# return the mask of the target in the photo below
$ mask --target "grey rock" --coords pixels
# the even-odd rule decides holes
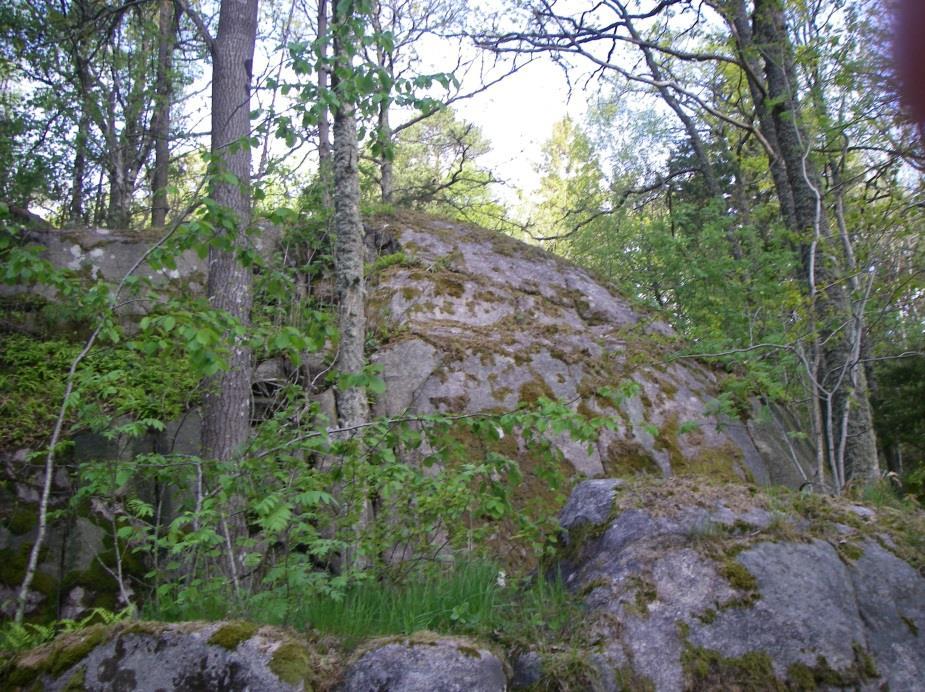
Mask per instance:
[[[859,505],[852,505],[847,506],[847,509],[857,516],[868,521],[872,520],[876,517],[876,513],[873,509]]]
[[[849,669],[855,661],[854,645],[866,645],[865,625],[859,616],[849,571],[832,546],[821,541],[806,543],[762,543],[740,554],[737,559],[757,580],[760,597],[750,608],[724,608],[711,624],[692,628],[690,640],[695,645],[722,652],[725,657],[738,657],[753,651],[768,652],[778,675],[784,676],[788,667],[795,663],[815,666],[818,656],[823,656],[831,667],[837,670]]]
[[[494,654],[472,642],[450,637],[424,641],[411,639],[383,644],[364,653],[346,671],[343,687],[344,692],[378,692],[383,689],[392,692],[501,692],[507,689],[507,681],[503,663]]]
[[[925,678],[925,580],[908,564],[872,541],[867,541],[862,545],[864,553],[848,570],[854,587],[859,615],[866,627],[866,642],[877,664],[878,670],[892,690],[910,690],[920,686]]]
[[[566,530],[576,528],[584,524],[599,525],[605,522],[610,516],[616,491],[624,482],[620,479],[594,479],[581,482],[573,490],[565,506],[560,513],[559,520],[561,527]]]
[[[111,690],[194,692],[202,690],[224,690],[230,692],[261,692],[305,690],[304,680],[289,682],[280,679],[270,668],[274,653],[284,644],[292,647],[295,640],[272,628],[262,628],[233,650],[209,643],[209,639],[224,623],[205,625],[192,623],[173,625],[148,626],[152,633],[131,633],[116,628],[110,638],[94,648],[80,661],[56,678],[44,677],[43,688],[53,692],[64,690],[76,675],[83,674],[83,688],[91,692]]]
[[[753,577],[754,588],[741,579],[730,583],[728,564],[716,562],[716,554],[691,546],[693,540],[707,545],[720,538],[704,528],[711,525],[768,527],[776,517],[762,507],[743,507],[740,495],[736,503],[714,502],[716,509],[706,509],[700,500],[655,514],[644,509],[628,509],[609,519],[598,535],[571,549],[562,569],[569,589],[582,594],[587,611],[587,638],[604,646],[586,652],[586,662],[602,655],[614,669],[629,668],[638,679],[648,679],[657,690],[679,690],[691,685],[682,659],[686,649],[705,649],[727,660],[761,652],[767,656],[779,681],[785,681],[794,664],[815,668],[820,660],[864,689],[919,689],[925,674],[925,577],[877,541],[861,542],[863,553],[856,561],[846,561],[832,545],[807,534],[803,541],[757,542],[732,558]],[[569,523],[599,521],[608,502],[609,485],[600,480],[578,484],[567,506]],[[867,656],[880,674],[872,678],[857,677]],[[793,517],[784,517],[793,532],[803,530]]]
[[[394,416],[402,413],[411,407],[419,390],[439,365],[440,360],[437,349],[420,339],[409,339],[388,345],[374,355],[373,361],[383,367],[383,376],[386,384],[388,395],[379,399],[375,406],[375,413],[379,415]]]
[[[73,571],[85,571],[96,561],[96,557],[103,552],[105,532],[102,528],[83,517],[77,517],[67,537],[66,559],[68,570]]]
[[[528,689],[539,682],[542,678],[543,673],[542,662],[542,658],[539,653],[532,651],[528,651],[514,657],[512,661],[512,666],[513,672],[511,680],[511,689]]]
[[[449,412],[454,413],[507,410],[542,396],[573,402],[577,409],[612,418],[618,430],[604,430],[590,448],[559,435],[550,439],[580,475],[602,477],[609,464],[619,464],[622,450],[640,450],[668,477],[673,472],[670,452],[653,428],[662,431],[686,422],[697,423],[697,432],[678,434],[671,443],[685,460],[712,460],[729,468],[725,473],[765,483],[782,475],[769,473],[768,466],[790,463],[781,453],[787,441],[766,444],[762,455],[745,425],[707,414],[709,402],[718,395],[716,379],[709,370],[691,361],[669,363],[654,339],[650,349],[646,338],[676,338],[668,326],[637,313],[624,299],[577,267],[505,236],[423,216],[371,224],[368,233],[385,237],[417,266],[394,266],[378,275],[369,295],[372,319],[397,339],[384,344],[371,360],[383,365],[387,391],[376,403],[376,414]],[[642,394],[625,400],[620,408],[594,395],[601,386],[616,388],[631,379],[641,386]],[[646,352],[646,362],[642,366],[631,361],[629,350]],[[783,432],[769,429],[761,432],[769,439]]]
[[[94,280],[101,279],[115,283],[120,281],[161,236],[98,228],[79,227],[67,229],[33,228],[27,234],[27,241],[44,247],[43,256],[56,266],[85,273]],[[154,269],[147,263],[142,263],[135,275],[163,287],[181,281],[184,291],[198,293],[204,290],[206,267],[204,262],[190,249],[176,257],[176,267],[172,269],[162,268]],[[129,314],[143,311],[143,302],[132,301],[124,308]],[[18,287],[0,287],[0,295],[7,295],[33,289]],[[54,299],[54,293],[51,289],[37,291],[47,298]]]

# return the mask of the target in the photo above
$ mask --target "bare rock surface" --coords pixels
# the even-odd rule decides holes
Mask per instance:
[[[374,240],[369,260],[375,263],[377,247],[382,267],[371,274],[369,293],[370,322],[380,342],[372,360],[382,366],[387,392],[375,403],[376,414],[449,412],[458,413],[509,410],[544,397],[567,402],[584,416],[610,416],[619,423],[616,431],[603,430],[590,451],[564,438],[554,440],[576,471],[590,478],[643,470],[662,475],[694,474],[767,483],[782,478],[797,485],[785,438],[792,421],[732,420],[714,413],[718,388],[715,374],[693,360],[676,360],[674,356],[683,344],[665,323],[641,312],[581,268],[502,234],[421,215],[406,214],[370,222],[367,236]],[[795,449],[796,464],[812,464],[804,449]]]
[[[578,484],[559,520],[573,539],[559,570],[571,590],[582,595],[588,609],[587,640],[599,643],[585,657],[603,657],[613,671],[628,671],[657,690],[702,689],[919,689],[925,672],[925,578],[905,559],[883,544],[891,542],[902,553],[900,542],[883,540],[874,519],[860,519],[850,503],[819,498],[810,503],[795,494],[789,505],[747,488],[667,481],[644,488],[627,483],[606,487],[601,479]],[[605,512],[602,503],[608,492],[615,498]],[[592,531],[587,525],[589,517],[603,518]]]
[[[507,689],[507,675],[502,661],[491,652],[468,640],[450,637],[416,635],[410,638],[371,644],[346,670],[342,692],[377,692],[384,690],[399,692],[502,692]]]

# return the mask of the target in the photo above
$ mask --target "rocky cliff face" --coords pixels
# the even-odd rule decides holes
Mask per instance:
[[[556,441],[576,471],[587,476],[619,475],[643,470],[662,475],[698,475],[798,485],[812,461],[808,450],[790,443],[785,432],[794,423],[780,410],[767,418],[732,419],[713,412],[718,391],[716,374],[696,362],[673,357],[682,345],[668,324],[637,309],[585,271],[554,256],[503,235],[449,221],[414,215],[375,221],[368,226],[378,254],[369,294],[371,321],[381,343],[371,359],[382,367],[388,391],[374,405],[377,414],[508,410],[543,397],[565,401],[583,415],[612,417],[620,423],[617,431],[603,431],[590,452],[565,438]]]

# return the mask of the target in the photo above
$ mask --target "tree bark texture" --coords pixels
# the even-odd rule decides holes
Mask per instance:
[[[338,323],[340,341],[336,366],[343,375],[361,372],[365,364],[364,354],[366,329],[364,263],[364,232],[359,208],[360,194],[359,188],[358,149],[355,107],[347,90],[335,76],[332,86],[338,97],[338,106],[334,114],[334,146],[333,151],[335,246],[334,250],[335,280],[338,303]],[[338,421],[345,427],[365,423],[368,419],[368,405],[365,388],[354,387],[337,390]],[[335,59],[339,66],[348,67],[350,63],[350,50],[342,35],[338,33],[334,44]],[[349,21],[353,10],[349,3],[344,3],[335,9],[335,24],[340,28]]]
[[[161,227],[165,225],[169,209],[167,190],[169,174],[169,145],[170,111],[172,92],[172,56],[174,44],[176,25],[172,0],[160,0],[158,19],[158,52],[155,87],[156,91],[155,111],[151,128],[154,141],[155,157],[151,183],[153,199],[152,203],[151,222],[153,227]]]
[[[237,252],[246,247],[246,230],[250,222],[250,90],[257,25],[258,0],[222,0],[217,34],[213,47],[212,121],[212,147],[213,164],[217,172],[233,174],[237,182],[214,181],[211,191],[212,198],[232,215],[235,221],[233,230],[217,228],[216,232],[230,234],[230,250],[211,247],[209,255],[208,298],[212,307],[225,311],[243,323],[248,323],[252,302],[252,272],[239,259]],[[203,453],[206,458],[230,461],[237,453],[249,436],[251,401],[251,353],[243,342],[231,344],[228,369],[210,378],[206,388],[203,427]]]

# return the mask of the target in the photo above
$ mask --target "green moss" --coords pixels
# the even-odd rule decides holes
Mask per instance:
[[[15,549],[8,549],[0,550],[0,583],[10,587],[17,588],[21,585],[25,574],[32,545],[25,543]],[[50,609],[58,588],[57,580],[44,572],[37,570],[34,574],[30,589],[46,597],[46,606]],[[40,552],[39,559],[39,565],[43,564],[47,558],[48,549],[46,545]],[[54,616],[50,610],[48,613],[37,613],[33,619],[43,620],[46,616]]]
[[[48,672],[56,678],[81,661],[93,650],[107,640],[111,633],[111,629],[104,625],[95,625],[77,632],[73,637],[67,637],[62,640],[59,647],[55,649],[48,666]]]
[[[749,652],[741,656],[728,658],[713,650],[694,646],[685,641],[685,647],[682,653],[682,666],[689,681],[689,689],[725,689],[778,691],[784,692],[787,688],[775,675],[771,659],[767,653],[758,651]]]
[[[840,541],[835,544],[836,549],[842,560],[849,563],[854,562],[861,558],[864,553],[863,549],[858,545],[846,541],[842,542]]]
[[[542,677],[533,689],[544,690],[591,690],[600,689],[600,673],[590,662],[587,652],[576,648],[569,648],[562,651],[553,651],[543,655],[541,665]]]
[[[441,272],[429,277],[435,288],[436,295],[448,295],[454,298],[461,298],[465,293],[465,278],[460,278],[448,272]]]
[[[853,646],[854,662],[844,670],[833,669],[824,656],[818,656],[814,667],[800,662],[795,663],[788,667],[787,676],[790,688],[798,690],[810,690],[836,688],[856,688],[866,681],[877,679],[879,675],[874,662],[868,652],[855,642]]]
[[[370,276],[390,267],[395,266],[405,266],[403,267],[413,266],[417,263],[415,259],[407,255],[403,251],[390,254],[382,255],[376,258],[375,262],[369,263],[365,266],[365,272],[366,276]]]
[[[629,666],[625,666],[614,671],[617,688],[621,690],[630,690],[634,692],[655,692],[656,688],[654,683],[650,678],[640,675]]]
[[[37,511],[35,508],[23,507],[16,507],[8,518],[6,523],[9,530],[16,535],[22,535],[27,533],[35,527],[38,521]]]
[[[870,679],[880,677],[874,660],[870,653],[859,644],[854,642],[853,648],[857,673],[861,679]]]
[[[103,625],[95,625],[62,636],[47,644],[32,650],[18,657],[0,677],[0,684],[4,689],[13,688],[27,688],[43,676],[59,677],[83,660],[92,650],[107,640],[111,632],[110,628]],[[78,678],[80,671],[76,671],[67,684]],[[67,689],[81,689],[76,686]]]
[[[409,301],[414,299],[416,297],[421,293],[420,289],[414,286],[407,285],[402,287],[401,293],[404,299]]]
[[[650,604],[656,601],[658,597],[656,586],[651,580],[640,576],[636,576],[631,579],[631,586],[635,589],[633,609],[640,615],[644,617],[648,615]]]
[[[81,667],[73,674],[70,677],[62,688],[62,692],[85,692],[86,668]]]
[[[544,381],[540,379],[536,379],[525,383],[520,387],[519,394],[520,403],[535,404],[539,399],[544,398],[551,400],[555,400],[555,395]]]
[[[712,608],[708,608],[697,617],[703,624],[712,624],[715,620],[718,614],[717,611]]]
[[[259,629],[259,625],[244,621],[233,621],[221,626],[208,640],[209,644],[216,645],[232,651],[236,649],[241,643],[250,639]]]
[[[614,477],[622,478],[639,475],[662,476],[662,471],[657,464],[638,443],[622,441],[612,442],[608,447],[606,456],[601,460],[607,477]]]
[[[755,578],[746,567],[732,557],[728,557],[722,564],[721,573],[734,588],[744,591],[756,591],[758,588],[758,584]]]
[[[915,622],[911,619],[905,616],[901,616],[901,619],[907,627],[912,634],[917,637],[919,634],[919,629]]]
[[[306,680],[310,675],[312,671],[310,658],[304,646],[295,641],[290,640],[283,643],[274,652],[269,664],[270,670],[281,680],[291,685],[295,685]]]

